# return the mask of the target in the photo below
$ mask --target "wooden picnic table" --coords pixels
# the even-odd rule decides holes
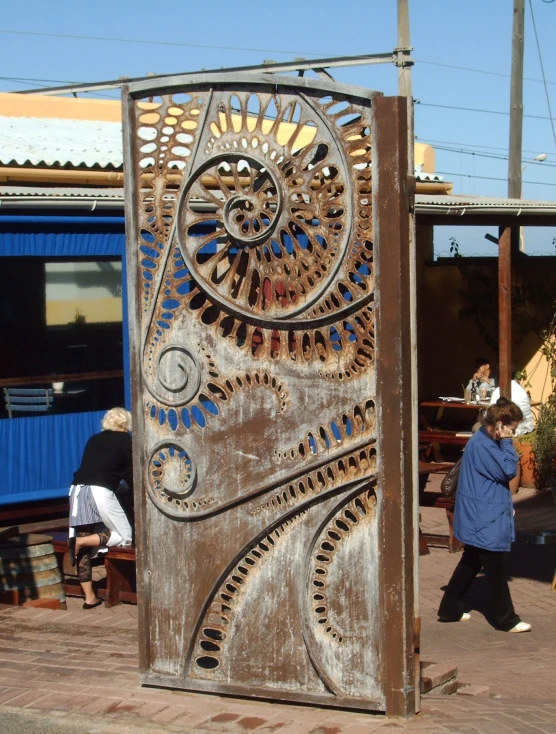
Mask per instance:
[[[420,423],[425,430],[433,430],[439,427],[446,409],[452,409],[460,411],[468,411],[471,415],[472,411],[476,413],[488,407],[489,401],[479,403],[475,402],[471,403],[454,401],[432,400],[434,401],[424,401],[419,404],[419,415]],[[428,420],[424,410],[426,408],[436,408],[435,426],[431,425],[430,421]]]

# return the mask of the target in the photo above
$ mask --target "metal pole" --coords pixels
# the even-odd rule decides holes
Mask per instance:
[[[353,56],[320,58],[307,61],[303,59],[289,62],[278,62],[270,61],[262,64],[234,67],[226,67],[217,69],[186,72],[170,76],[196,76],[200,74],[212,74],[216,73],[224,76],[240,72],[253,72],[274,73],[354,66],[382,63],[398,63],[398,57],[396,51],[391,52]],[[163,74],[105,81],[21,90],[15,93],[20,94],[31,94],[54,95],[114,89],[144,81],[153,82],[159,79],[168,79],[168,74]]]

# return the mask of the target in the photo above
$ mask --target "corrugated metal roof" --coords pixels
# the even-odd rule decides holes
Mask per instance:
[[[120,168],[123,164],[122,139],[122,127],[120,122],[90,121],[47,118],[29,118],[0,116],[0,163],[4,165],[41,165],[45,166],[60,165],[84,166],[91,168],[95,166]]]
[[[51,166],[55,165],[93,168],[94,166],[119,168],[123,167],[122,127],[120,122],[93,121],[50,118],[32,118],[5,116],[0,116],[0,164],[5,166],[18,165]],[[422,172],[419,165],[415,170],[416,181],[425,182],[443,182],[443,177],[435,174]]]
[[[416,211],[421,213],[428,212],[463,216],[467,212],[507,212],[519,216],[520,212],[531,214],[538,212],[556,214],[556,202],[547,201],[499,198],[491,197],[477,197],[457,195],[427,194],[415,194]]]
[[[489,214],[509,214],[518,217],[522,214],[552,216],[556,215],[556,202],[529,200],[435,194],[416,194],[415,201],[416,214],[434,214],[450,216],[462,216],[480,213]],[[18,201],[23,203],[40,202],[41,206],[49,206],[56,207],[57,203],[74,201],[76,206],[78,202],[109,202],[112,207],[123,206],[124,198],[124,189],[120,187],[61,186],[0,184],[0,207],[4,199],[4,205],[15,205]]]

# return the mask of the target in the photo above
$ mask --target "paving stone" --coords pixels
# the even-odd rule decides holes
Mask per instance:
[[[137,608],[125,605],[108,610],[101,606],[89,613],[81,609],[82,599],[69,599],[67,612],[36,609],[0,608],[0,712],[24,710],[69,717],[73,706],[81,717],[107,716],[125,732],[132,731],[132,721],[147,732],[220,732],[227,734],[360,734],[376,732],[418,732],[422,734],[505,734],[556,733],[556,636],[553,631],[556,608],[556,596],[547,583],[556,565],[556,555],[539,554],[538,549],[525,543],[520,525],[539,500],[532,492],[520,499],[522,509],[516,519],[518,543],[510,559],[512,566],[512,594],[519,613],[534,626],[530,635],[509,635],[492,629],[480,611],[485,609],[486,589],[484,577],[477,577],[465,599],[473,619],[465,625],[443,625],[436,623],[436,612],[444,586],[460,557],[432,547],[430,555],[420,559],[420,614],[422,621],[421,649],[424,658],[458,670],[459,679],[481,689],[490,688],[492,695],[439,695],[453,684],[450,680],[440,684],[422,698],[422,713],[407,720],[394,720],[368,714],[258,700],[251,700],[139,686]],[[424,532],[445,531],[446,515],[431,508],[423,508],[422,525]],[[547,506],[528,521],[539,529],[549,529]],[[551,508],[551,521],[556,527],[556,516]],[[426,671],[432,683],[433,670]]]
[[[162,710],[151,717],[151,720],[156,723],[165,724],[173,721],[180,717],[184,717],[187,710],[185,706],[173,705],[165,706]]]
[[[270,719],[256,729],[256,734],[275,734],[280,733],[286,727],[292,723],[292,719],[284,716],[279,716]]]
[[[490,689],[488,686],[484,686],[475,684],[470,684],[468,685],[460,685],[457,689],[457,695],[464,696],[470,696],[474,697],[479,696],[490,696]]]
[[[6,703],[15,698],[22,695],[23,692],[21,688],[11,688],[9,689],[3,689],[0,693],[0,705]]]
[[[79,708],[79,713],[106,713],[113,707],[114,703],[114,698],[98,697],[100,698],[92,698],[84,705]]]
[[[46,697],[49,697],[50,693],[40,690],[27,690],[26,692],[22,691],[21,695],[9,701],[9,707],[24,707],[35,703]]]

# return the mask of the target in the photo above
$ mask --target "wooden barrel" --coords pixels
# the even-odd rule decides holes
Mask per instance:
[[[21,534],[10,538],[0,540],[0,592],[17,592],[20,604],[24,602],[39,599],[58,599],[62,605],[65,601],[65,593],[63,589],[61,576],[50,536],[35,534]]]

